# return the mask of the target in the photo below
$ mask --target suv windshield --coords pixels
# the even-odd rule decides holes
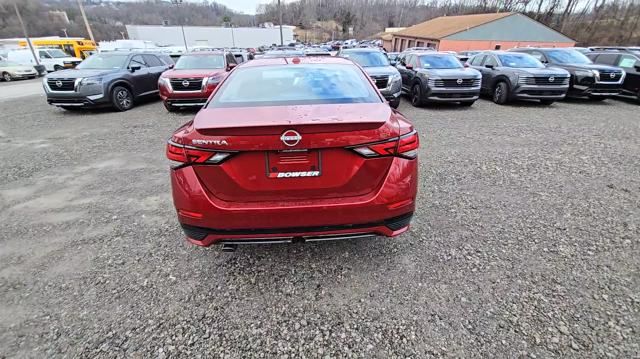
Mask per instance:
[[[352,65],[334,64],[301,64],[293,66],[266,66],[239,68],[232,73],[213,97],[208,106],[212,108],[227,107],[246,107],[321,104],[370,103],[381,103],[380,99],[376,92],[362,72],[356,67]]]
[[[521,68],[544,68],[544,65],[540,61],[529,55],[523,54],[501,54],[497,56],[504,67]]]
[[[105,55],[97,54],[89,57],[79,64],[76,68],[81,69],[113,69],[120,68],[124,67],[125,62],[129,55],[124,54],[120,55]]]
[[[174,69],[223,69],[225,65],[223,55],[218,54],[216,55],[203,55],[181,56],[176,63]]]
[[[590,64],[593,62],[588,59],[585,55],[575,50],[550,50],[545,53],[551,62],[563,64]]]
[[[423,55],[419,56],[422,67],[426,69],[449,69],[462,68],[463,66],[459,60],[455,56],[451,55]]]
[[[388,66],[390,65],[389,60],[386,55],[380,52],[376,51],[346,51],[341,56],[352,60],[358,64],[363,67],[375,67]]]

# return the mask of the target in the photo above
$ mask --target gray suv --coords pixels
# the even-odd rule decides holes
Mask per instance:
[[[167,55],[139,52],[109,52],[91,55],[75,68],[51,73],[42,80],[48,103],[67,110],[72,110],[82,108],[111,106],[120,111],[125,111],[131,109],[138,98],[145,96],[158,94],[158,79],[162,73],[173,66],[172,60]]]
[[[520,53],[500,51],[488,51],[473,56],[466,64],[482,72],[482,84],[481,89],[482,93],[490,95],[496,104],[504,104],[509,101],[517,99],[538,100],[543,104],[549,105],[558,100],[562,100],[566,95],[569,88],[570,74],[564,69],[548,67],[532,56],[524,53]]]
[[[477,70],[464,67],[457,57],[449,53],[430,52],[413,52],[402,54],[396,66],[400,72],[402,79],[402,91],[410,95],[412,104],[417,108],[428,102],[456,102],[464,106],[471,106],[479,98],[481,78],[481,74]]]
[[[389,103],[392,108],[398,108],[400,102],[401,88],[401,79],[400,74],[396,68],[391,65],[386,55],[377,49],[367,48],[354,48],[352,49],[342,49],[337,55],[351,60],[361,66],[375,83],[380,92]]]

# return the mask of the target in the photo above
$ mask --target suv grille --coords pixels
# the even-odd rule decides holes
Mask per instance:
[[[52,91],[74,91],[76,79],[47,79],[47,83],[49,87]]]
[[[173,90],[177,92],[180,91],[202,91],[202,84],[203,78],[173,78],[175,79],[170,79],[170,83]]]
[[[566,77],[566,75],[562,75],[556,76],[551,75],[547,76],[524,77],[520,77],[519,84],[528,85],[554,86],[563,86],[569,84],[569,77]]]
[[[438,79],[430,80],[429,82],[431,86],[436,87],[463,88],[472,87],[479,87],[480,85],[481,79],[467,78],[469,79]]]
[[[601,70],[600,71],[600,82],[619,82],[622,77],[622,73],[621,71]]]
[[[377,88],[382,89],[386,88],[387,86],[389,77],[386,75],[382,75],[384,76],[369,76],[375,81]]]

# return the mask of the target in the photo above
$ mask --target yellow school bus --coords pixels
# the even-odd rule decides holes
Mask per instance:
[[[59,48],[72,57],[76,57],[84,59],[97,51],[97,47],[94,41],[81,38],[56,38],[54,39],[35,39],[31,40],[32,44],[37,47]],[[27,45],[26,40],[19,41],[19,46],[26,47]]]

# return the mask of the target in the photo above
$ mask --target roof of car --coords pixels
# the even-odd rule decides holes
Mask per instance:
[[[426,50],[415,50],[406,52],[407,54],[422,55],[442,56],[450,56],[454,55],[454,54],[446,52],[438,52],[431,50],[432,51]]]
[[[339,57],[320,56],[316,56],[308,57],[302,56],[300,57],[290,57],[268,58],[261,58],[250,61],[243,64],[242,63],[242,67],[254,67],[258,66],[281,65],[288,65],[286,64],[296,65],[296,62],[299,64],[353,64],[353,62],[347,59]],[[298,59],[300,61],[294,61],[294,59]]]
[[[342,52],[381,52],[379,49],[370,47],[360,47],[358,48],[351,48],[343,49]]]
[[[186,53],[181,56],[198,56],[217,55],[224,55],[226,51],[219,50],[216,50],[212,51],[198,51]]]

